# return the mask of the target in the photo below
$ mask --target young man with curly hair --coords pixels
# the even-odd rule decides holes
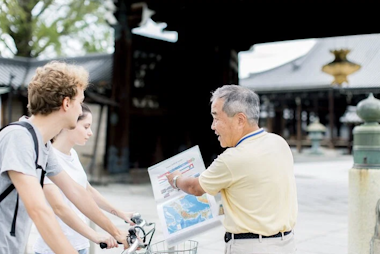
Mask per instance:
[[[125,248],[129,247],[126,241],[127,233],[116,228],[111,222],[101,211],[85,189],[71,178],[60,166],[52,150],[50,140],[63,129],[75,129],[78,118],[82,113],[81,105],[84,99],[84,92],[88,85],[89,73],[82,67],[61,62],[53,61],[37,69],[28,86],[28,107],[31,117],[24,116],[19,120],[28,122],[33,128],[37,136],[39,153],[37,164],[33,138],[30,132],[22,126],[12,125],[5,128],[0,132],[0,194],[13,184],[15,188],[9,195],[4,198],[0,204],[0,254],[24,254],[32,219],[44,240],[55,253],[70,254],[78,253],[71,245],[63,233],[57,221],[54,213],[47,203],[40,184],[41,169],[36,170],[36,164],[42,167],[49,179],[55,183],[72,203],[84,214],[112,236],[106,242],[109,248],[117,246],[116,240],[123,243]]]

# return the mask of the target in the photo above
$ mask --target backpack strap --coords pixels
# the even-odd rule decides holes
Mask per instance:
[[[36,158],[35,162],[36,170],[41,169],[41,174],[40,183],[42,188],[43,186],[44,178],[45,174],[45,170],[38,164],[39,151],[38,146],[38,141],[37,136],[34,129],[32,125],[25,121],[16,121],[18,122],[13,122],[8,124],[1,128],[0,131],[6,127],[12,125],[19,125],[24,127],[29,131],[32,136],[34,143],[34,149],[36,154]],[[16,221],[18,210],[19,199],[19,195],[17,193],[17,198],[16,203],[13,220],[12,223],[11,231],[10,232],[11,236],[15,236]],[[0,196],[0,202],[15,189],[14,185],[12,183]]]
[[[2,192],[4,193],[1,193],[0,198],[0,203],[9,193],[10,195],[10,192],[14,189],[14,185],[12,183],[7,189]]]
[[[38,141],[36,133],[32,125],[29,123],[25,121],[17,121],[19,122],[14,122],[7,125],[7,126],[11,125],[19,125],[24,127],[29,131],[32,136],[34,143],[34,149],[36,154],[36,158],[35,163],[36,169],[42,169],[42,168],[38,163],[39,152]],[[5,127],[6,127],[5,125],[4,127],[0,129],[0,131]],[[41,186],[43,186],[43,182],[42,180]]]

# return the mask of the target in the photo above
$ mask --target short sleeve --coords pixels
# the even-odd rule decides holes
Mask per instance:
[[[61,166],[58,161],[50,142],[47,145],[49,150],[47,162],[46,171],[46,176],[54,176],[61,172],[63,170]]]
[[[222,189],[226,188],[231,184],[232,180],[232,175],[229,169],[223,161],[222,156],[218,156],[213,162],[199,177],[199,182],[204,191],[209,194],[214,196],[219,193]]]
[[[50,177],[44,177],[44,184],[55,184],[48,178]]]
[[[26,129],[22,128],[14,128],[11,130],[7,130],[7,131],[2,138],[0,144],[1,174],[8,171],[16,171],[24,174],[33,176],[37,177],[35,162],[36,156],[34,148],[34,142],[31,136]]]

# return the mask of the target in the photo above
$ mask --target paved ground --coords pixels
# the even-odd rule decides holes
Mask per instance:
[[[309,155],[306,149],[302,154],[295,153],[295,174],[297,183],[299,207],[299,216],[295,231],[298,253],[303,254],[347,254],[348,214],[348,171],[353,165],[352,155],[343,155],[343,151],[332,151],[324,150],[324,156]],[[110,184],[106,186],[95,186],[99,191],[113,203],[128,211],[139,211],[148,221],[157,223],[156,232],[152,241],[154,243],[163,240],[161,228],[152,191],[150,184]],[[199,243],[197,254],[219,254],[224,252],[223,230],[221,226],[202,233],[191,239]],[[102,250],[97,246],[93,246],[91,254],[119,254],[123,251],[121,247],[109,250]],[[32,226],[27,252],[32,253],[32,245],[36,236],[36,229]],[[117,226],[126,228],[122,221],[109,215]],[[97,231],[103,231],[97,227]]]

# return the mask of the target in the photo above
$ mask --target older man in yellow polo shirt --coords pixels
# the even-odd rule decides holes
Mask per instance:
[[[226,85],[214,90],[211,99],[211,112],[213,119],[211,127],[215,132],[222,148],[228,148],[215,159],[211,165],[197,178],[191,177],[182,177],[181,173],[176,171],[167,176],[169,182],[173,187],[193,195],[200,196],[206,193],[214,195],[220,192],[225,215],[224,221],[226,249],[225,253],[244,254],[291,254],[296,252],[296,248],[293,229],[296,223],[298,210],[296,185],[293,167],[293,157],[288,144],[281,136],[272,133],[268,133],[258,126],[259,116],[259,97],[252,90],[236,85]]]

